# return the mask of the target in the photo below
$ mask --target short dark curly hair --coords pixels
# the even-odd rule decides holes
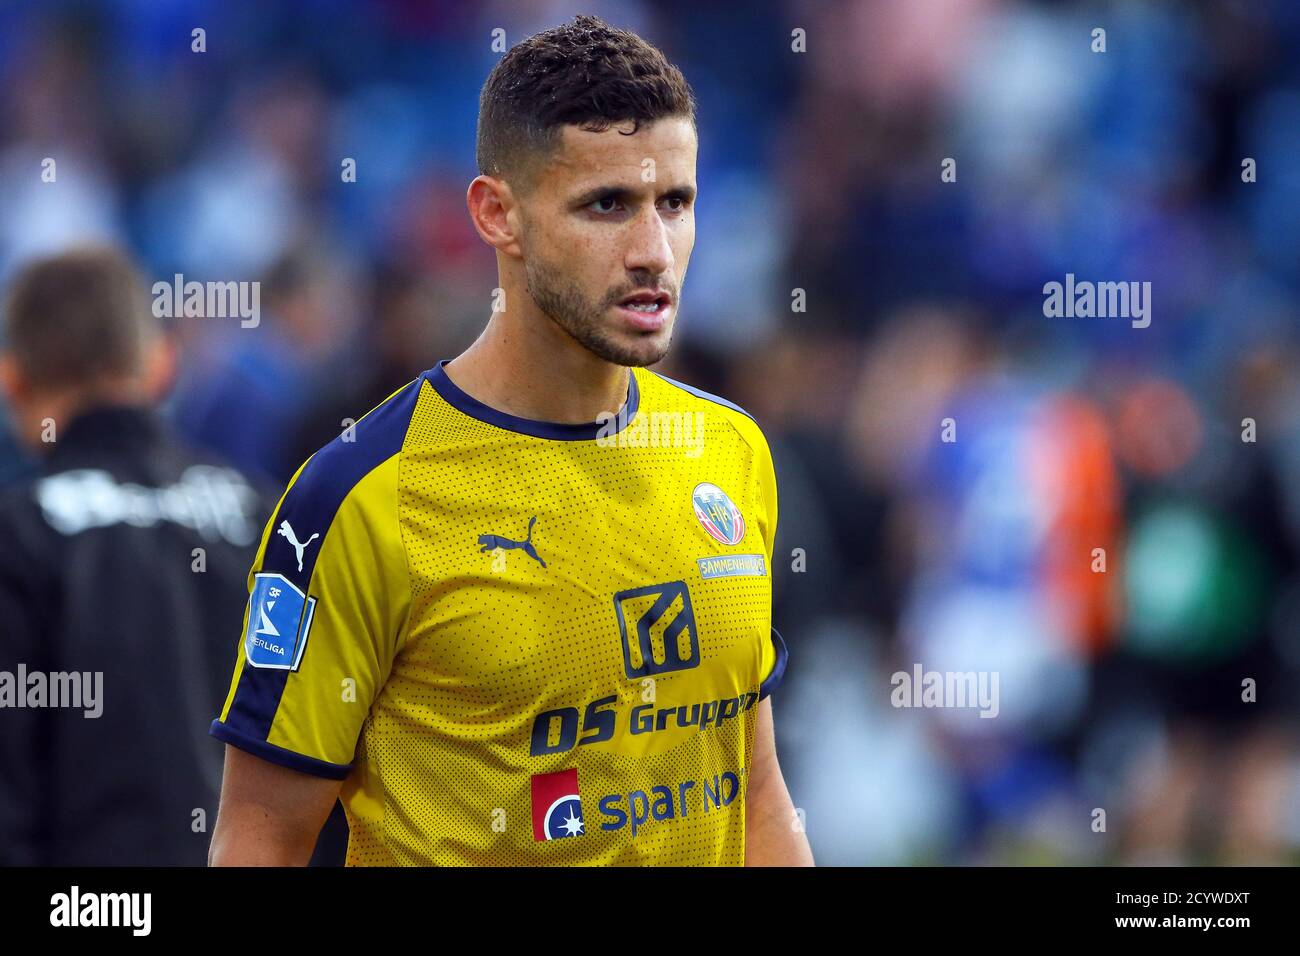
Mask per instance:
[[[598,17],[579,15],[573,22],[532,36],[511,48],[488,76],[480,96],[476,157],[480,173],[507,179],[531,172],[538,161],[558,145],[561,126],[573,124],[597,132],[621,121],[650,122],[673,116],[695,120],[695,98],[680,70],[668,61],[661,51],[632,32],[613,28]]]

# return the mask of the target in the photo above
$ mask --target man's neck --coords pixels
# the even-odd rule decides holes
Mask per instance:
[[[531,323],[514,322],[505,313],[494,313],[480,337],[464,352],[445,366],[445,371],[460,389],[492,408],[520,418],[557,423],[581,424],[597,421],[603,413],[617,413],[627,397],[629,369],[599,359],[543,315]]]
[[[51,445],[43,438],[46,420],[54,423],[56,434],[61,433],[77,418],[92,410],[104,407],[148,407],[150,403],[138,381],[111,380],[92,387],[54,390],[41,393],[26,400],[21,407],[14,408],[16,431],[21,441],[37,455],[43,455],[51,451]]]

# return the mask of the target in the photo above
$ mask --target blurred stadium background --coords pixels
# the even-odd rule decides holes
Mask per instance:
[[[754,413],[772,442],[782,493],[775,621],[792,650],[791,672],[775,703],[782,765],[820,864],[1295,863],[1300,857],[1300,756],[1295,721],[1300,680],[1300,281],[1300,6],[1288,0],[1173,4],[956,0],[829,2],[512,2],[127,0],[87,3],[0,4],[0,282],[30,257],[91,239],[117,241],[137,255],[149,280],[261,280],[263,320],[254,330],[225,319],[177,319],[185,362],[166,412],[186,436],[281,487],[305,456],[402,383],[469,344],[487,319],[496,266],[465,215],[479,87],[495,60],[493,29],[510,43],[585,11],[642,33],[682,66],[700,102],[698,239],[668,374],[727,397]],[[891,707],[891,673],[924,668],[999,673],[1000,715]],[[1064,277],[1153,283],[1152,325],[1139,330],[1123,319],[1043,317],[1043,284]],[[0,478],[12,481],[33,466],[0,437]],[[40,181],[42,158],[57,157],[58,185]],[[206,29],[206,53],[190,51],[193,28]],[[1258,182],[1242,182],[1243,158],[1257,161]],[[1091,52],[1093,28],[1106,29],[1106,53]],[[356,159],[356,183],[341,182],[343,159]],[[942,419],[954,419],[958,441],[941,442]],[[806,30],[807,52],[791,51],[793,29]],[[957,182],[939,177],[946,157],[956,158]],[[1257,702],[1242,702],[1244,679],[1257,681]],[[1091,570],[1096,547],[1106,549],[1106,573]]]

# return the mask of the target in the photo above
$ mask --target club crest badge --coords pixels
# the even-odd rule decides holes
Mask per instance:
[[[692,503],[695,516],[707,533],[716,540],[725,545],[734,545],[740,542],[745,534],[745,520],[740,511],[728,496],[716,485],[709,483],[699,483],[692,492]]]

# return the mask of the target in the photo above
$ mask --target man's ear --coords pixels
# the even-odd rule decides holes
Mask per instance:
[[[470,184],[467,193],[467,205],[471,220],[480,237],[499,252],[515,258],[522,258],[519,232],[519,213],[516,196],[510,186],[502,179],[480,174]]]
[[[29,391],[27,382],[11,353],[7,352],[0,352],[0,393],[10,406],[18,405],[22,401]]]
[[[174,335],[169,332],[162,332],[146,352],[143,371],[145,394],[151,403],[159,402],[172,390],[177,377],[179,364],[178,347]]]

